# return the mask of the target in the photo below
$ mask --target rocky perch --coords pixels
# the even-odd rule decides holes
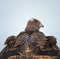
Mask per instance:
[[[53,36],[47,36],[42,32],[38,30],[42,27],[44,27],[39,20],[33,18],[29,20],[26,27],[24,31],[20,33],[16,36],[13,35],[13,36],[8,37],[6,41],[5,40],[5,45],[6,45],[4,49],[0,52],[0,59],[60,59],[59,56],[60,58],[59,53],[59,49],[57,45],[56,44],[57,42],[55,37]]]

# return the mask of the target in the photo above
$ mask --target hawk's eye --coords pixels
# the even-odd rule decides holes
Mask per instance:
[[[35,24],[36,22],[39,26],[40,22],[39,21],[35,19]]]
[[[34,19],[35,22],[38,22],[36,21],[38,20]]]

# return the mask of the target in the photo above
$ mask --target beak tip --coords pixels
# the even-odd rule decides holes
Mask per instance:
[[[43,25],[42,27],[44,27]]]

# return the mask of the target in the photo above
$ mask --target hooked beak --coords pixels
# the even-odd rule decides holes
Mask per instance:
[[[40,24],[40,27],[44,27],[44,25]]]
[[[44,27],[44,25],[41,26]]]

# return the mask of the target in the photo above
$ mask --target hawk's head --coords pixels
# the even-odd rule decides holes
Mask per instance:
[[[42,27],[44,27],[39,20],[33,18],[29,20],[27,24],[27,26],[25,30],[26,31],[37,31]]]

